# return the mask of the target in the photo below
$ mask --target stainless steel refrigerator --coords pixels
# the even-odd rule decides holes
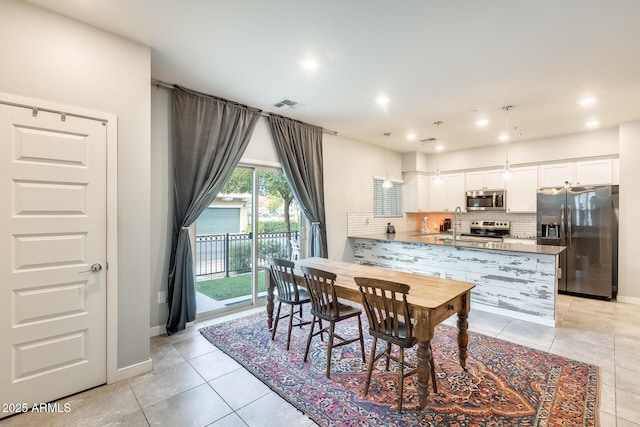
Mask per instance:
[[[617,291],[618,275],[618,186],[585,186],[583,187],[560,187],[539,189],[537,196],[537,244],[542,245],[566,246],[566,250],[560,255],[561,276],[559,282],[559,291],[563,292],[611,299]]]

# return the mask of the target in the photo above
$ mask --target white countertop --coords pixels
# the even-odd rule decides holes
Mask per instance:
[[[451,233],[410,231],[408,232],[398,232],[394,234],[379,233],[355,235],[347,236],[351,238],[370,239],[374,240],[429,244],[432,245],[444,245],[470,249],[493,250],[555,255],[560,253],[566,248],[560,246],[521,244],[517,243],[465,241],[464,235],[457,237],[455,244],[450,240],[452,237]]]

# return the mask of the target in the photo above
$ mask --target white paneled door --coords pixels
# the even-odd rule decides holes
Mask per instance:
[[[23,410],[106,382],[106,124],[100,121],[0,104],[0,402],[3,406],[0,418]]]

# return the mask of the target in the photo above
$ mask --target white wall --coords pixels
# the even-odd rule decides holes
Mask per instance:
[[[637,218],[640,211],[640,200],[637,196],[638,182],[640,182],[640,169],[638,165],[640,158],[640,121],[629,123],[620,124],[620,190],[619,227],[621,231],[619,238],[619,283],[618,300],[640,304],[640,283],[638,279],[640,275],[640,265],[637,260],[640,259],[640,247],[637,242],[640,235],[640,223]]]
[[[115,114],[118,118],[118,368],[122,368],[149,361],[148,321],[149,315],[149,249],[150,129],[150,49],[146,47],[16,0],[2,0],[0,19],[0,51],[3,55],[0,70],[0,91],[51,102]]]
[[[151,178],[150,209],[152,213],[150,227],[151,258],[150,265],[150,291],[149,295],[150,313],[149,327],[154,328],[152,335],[158,335],[166,333],[166,323],[169,312],[167,302],[158,303],[158,291],[168,292],[168,274],[171,246],[173,218],[173,169],[171,152],[169,143],[171,132],[171,107],[172,91],[153,85],[151,90]]]

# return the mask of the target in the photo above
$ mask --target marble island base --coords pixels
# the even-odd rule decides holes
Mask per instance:
[[[445,245],[362,237],[350,237],[354,245],[355,262],[359,264],[378,266],[396,270],[474,283],[475,287],[471,293],[472,309],[478,309],[525,320],[548,326],[556,327],[556,307],[558,254],[499,250],[451,245]]]

